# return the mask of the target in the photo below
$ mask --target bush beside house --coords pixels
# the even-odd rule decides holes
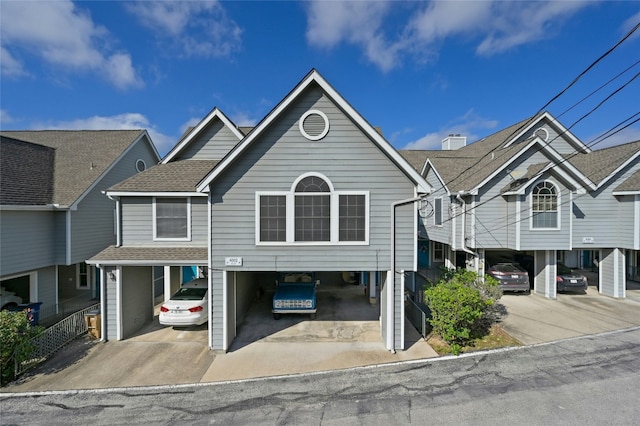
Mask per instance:
[[[482,337],[489,333],[491,326],[499,319],[498,301],[502,295],[498,281],[488,276],[481,278],[473,271],[458,269],[445,271],[438,284],[425,290],[425,300],[431,312],[430,322],[433,328],[433,332],[439,335],[451,347],[451,351],[455,354],[459,354],[464,346],[469,344],[474,340]]]
[[[29,358],[35,349],[32,339],[42,333],[44,327],[38,326],[32,326],[29,320],[27,313],[23,311],[11,312],[13,311],[4,310],[0,312],[0,364],[1,384],[4,385],[14,379],[16,362],[20,362]]]

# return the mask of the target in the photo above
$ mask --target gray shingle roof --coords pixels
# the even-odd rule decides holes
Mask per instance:
[[[90,263],[117,264],[160,265],[174,264],[195,265],[207,264],[208,260],[208,251],[207,247],[133,247],[122,247],[110,246],[94,256],[90,259]]]
[[[115,192],[195,192],[197,184],[213,169],[219,160],[183,160],[156,165],[113,186],[108,190]]]
[[[106,170],[144,131],[140,130],[105,130],[93,131],[44,130],[40,131],[0,131],[0,135],[6,137],[44,146],[55,149],[55,157],[53,175],[53,193],[51,199],[51,203],[67,206],[72,205]],[[15,182],[11,177],[7,182],[3,181],[2,186],[10,185]]]
[[[614,189],[614,191],[640,191],[640,170],[638,170],[625,180],[619,186]]]
[[[578,154],[570,158],[569,162],[576,167],[597,185],[633,155],[640,151],[640,140],[637,141],[598,150],[592,152],[588,154]]]
[[[53,193],[55,149],[14,139],[0,136],[0,205],[51,205],[53,198]]]
[[[422,151],[425,159],[428,158],[442,178],[448,189],[453,192],[463,191],[472,189],[507,162],[522,148],[520,144],[514,144],[507,148],[502,147],[516,132],[532,119],[527,119],[513,125],[473,143],[456,150],[428,150]],[[400,151],[401,155],[415,167],[420,172],[424,164],[418,164],[421,156],[415,151]]]

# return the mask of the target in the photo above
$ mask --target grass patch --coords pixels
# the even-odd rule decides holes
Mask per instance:
[[[466,353],[476,351],[493,349],[516,346],[521,346],[522,343],[505,332],[499,324],[494,324],[491,328],[489,334],[481,338],[475,340],[469,345],[462,348],[461,353]],[[452,353],[452,349],[439,335],[432,333],[427,336],[427,343],[440,355],[448,355]]]

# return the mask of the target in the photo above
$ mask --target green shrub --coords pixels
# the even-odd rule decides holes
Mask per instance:
[[[462,347],[475,339],[487,334],[491,326],[497,319],[499,315],[497,300],[502,296],[497,280],[487,276],[482,279],[475,272],[461,269],[443,271],[442,278],[438,284],[425,290],[425,300],[431,312],[430,322],[434,332],[440,335],[451,347],[454,354],[459,354]]]
[[[31,340],[42,332],[43,327],[30,325],[26,312],[22,311],[14,312],[5,310],[0,312],[0,380],[3,385],[14,379],[15,367],[15,363],[28,359],[35,349]]]

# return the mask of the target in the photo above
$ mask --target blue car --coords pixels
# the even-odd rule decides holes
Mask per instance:
[[[278,280],[276,291],[273,297],[272,304],[272,312],[275,320],[280,319],[281,315],[294,313],[303,314],[310,314],[310,319],[315,319],[317,310],[316,307],[316,287],[318,283],[315,278],[313,272],[289,272],[281,274]]]

